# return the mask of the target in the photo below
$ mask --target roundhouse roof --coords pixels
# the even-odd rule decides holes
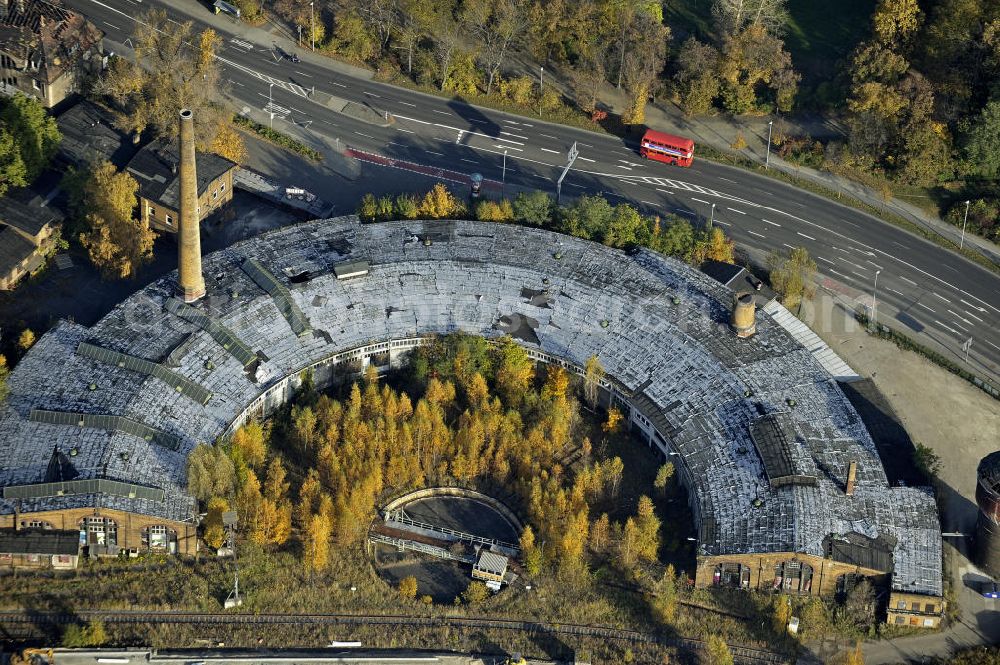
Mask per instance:
[[[630,255],[593,243],[537,229],[477,222],[405,221],[366,225],[347,217],[303,223],[265,234],[205,257],[204,269],[209,295],[193,313],[169,305],[175,278],[165,277],[128,298],[91,329],[64,321],[40,339],[10,376],[11,395],[0,420],[0,487],[43,483],[53,444],[72,452],[78,492],[19,499],[22,511],[98,504],[178,520],[192,515],[193,501],[184,493],[186,456],[197,443],[213,441],[268,387],[331,355],[373,342],[460,330],[489,337],[508,333],[525,346],[582,365],[595,353],[624,394],[677,454],[679,473],[690,487],[702,554],[794,552],[831,557],[830,543],[866,540],[893,543],[894,588],[941,595],[940,529],[932,495],[920,488],[890,486],[869,433],[835,381],[811,354],[766,312],[759,312],[756,336],[738,340],[727,327],[732,291],[681,263],[642,249]],[[760,448],[805,482],[770,483]],[[333,268],[348,261],[367,261],[370,271],[358,279],[338,280]],[[85,494],[87,478],[102,478],[126,487],[113,494]],[[754,424],[780,422],[781,436],[754,442]],[[81,341],[116,352],[111,363],[77,351]],[[846,495],[847,470],[851,461],[858,465],[854,493]],[[259,358],[252,371],[236,348],[252,350]],[[0,512],[14,511],[14,499],[0,499]]]

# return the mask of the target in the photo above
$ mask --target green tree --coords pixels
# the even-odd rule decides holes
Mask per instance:
[[[526,193],[522,192],[518,194],[512,205],[514,219],[521,223],[538,227],[545,227],[551,222],[554,204],[552,198],[544,192],[536,190]]]
[[[979,117],[975,120],[965,138],[963,149],[969,172],[985,178],[1000,178],[1000,101],[992,101],[984,107]]]
[[[891,46],[907,42],[915,34],[919,26],[920,16],[920,10],[917,0],[880,0],[872,16],[872,25],[874,34],[883,43]]]
[[[10,371],[6,357],[0,353],[0,404],[3,404],[6,400],[9,394],[9,388],[7,381]]]
[[[646,227],[646,222],[635,208],[630,205],[623,203],[615,206],[613,214],[604,231],[602,240],[605,245],[618,248],[623,248],[635,245],[641,232]]]
[[[0,196],[4,195],[9,187],[20,187],[28,184],[28,170],[21,154],[20,146],[15,135],[4,126],[0,126]]]
[[[223,521],[223,513],[229,510],[229,504],[224,498],[218,497],[212,497],[208,502],[206,515],[201,524],[203,531],[203,537],[206,543],[211,550],[216,550],[224,544],[226,536]]]
[[[805,248],[800,247],[791,249],[787,255],[772,253],[768,260],[771,284],[785,306],[791,308],[798,306],[803,298],[810,299],[815,295],[815,275],[817,267]]]
[[[663,623],[670,624],[675,620],[678,603],[677,579],[673,565],[669,564],[654,589],[655,594],[652,603],[653,612],[657,619]]]
[[[374,222],[378,214],[378,202],[375,196],[370,193],[366,193],[361,199],[358,206],[357,212],[362,221],[369,222]]]
[[[0,108],[0,125],[14,137],[24,170],[24,178],[26,182],[33,182],[48,165],[58,149],[61,138],[55,119],[49,115],[39,101],[19,93],[5,100]]]
[[[708,113],[720,91],[719,66],[719,51],[711,45],[700,42],[694,37],[689,37],[682,45],[677,55],[675,79],[677,83],[680,105],[685,114],[689,116],[702,115]]]
[[[489,590],[483,582],[477,581],[472,581],[461,595],[462,602],[469,605],[477,605],[485,601],[489,596]]]
[[[104,645],[108,640],[103,621],[97,620],[93,620],[84,625],[75,623],[68,626],[64,632],[62,638],[62,643],[65,648],[75,648],[99,646]]]
[[[559,230],[564,233],[586,239],[601,240],[613,219],[615,213],[614,209],[607,200],[600,196],[587,195],[579,198],[571,206],[561,209],[560,213]]]

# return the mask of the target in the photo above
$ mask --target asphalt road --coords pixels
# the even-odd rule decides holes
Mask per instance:
[[[968,368],[1000,384],[1000,276],[923,239],[859,211],[771,179],[731,167],[697,159],[689,170],[644,160],[637,152],[638,135],[633,141],[507,114],[350,75],[349,68],[303,48],[275,47],[275,37],[225,17],[214,16],[206,4],[191,0],[65,0],[66,4],[87,15],[115,43],[125,43],[147,7],[162,7],[176,21],[194,20],[198,29],[212,26],[225,40],[219,55],[228,95],[241,110],[268,119],[279,129],[291,122],[336,150],[352,149],[395,160],[393,166],[461,182],[474,172],[486,177],[485,189],[498,191],[504,183],[553,191],[571,144],[578,143],[579,157],[563,183],[564,196],[601,192],[613,202],[626,199],[648,212],[673,212],[701,223],[712,217],[737,243],[759,257],[770,251],[802,246],[814,257],[826,283],[856,305],[871,306],[874,294],[879,319],[964,363],[968,344]],[[367,123],[329,109],[333,97],[356,102],[394,119],[388,128]],[[289,52],[294,51],[301,61],[293,63]]]

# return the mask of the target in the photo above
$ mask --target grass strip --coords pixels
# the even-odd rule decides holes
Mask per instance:
[[[256,122],[245,116],[237,114],[233,119],[234,124],[240,128],[253,133],[271,143],[316,162],[320,162],[324,159],[320,152],[287,135]]]

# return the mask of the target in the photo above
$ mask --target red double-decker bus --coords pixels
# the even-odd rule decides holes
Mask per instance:
[[[689,167],[693,161],[694,147],[694,140],[649,129],[643,135],[640,146],[640,154],[649,159],[685,167]]]

